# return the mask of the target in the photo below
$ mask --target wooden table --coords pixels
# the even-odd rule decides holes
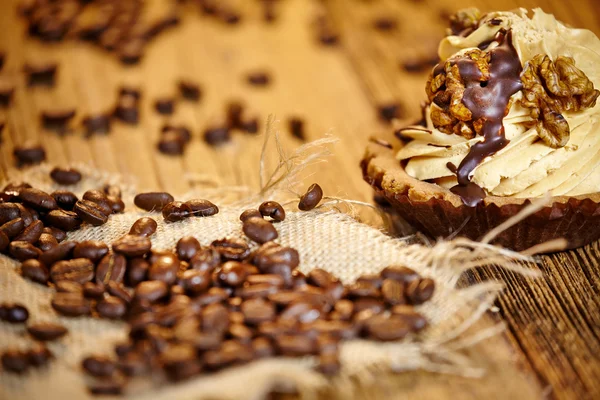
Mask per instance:
[[[501,3],[482,0],[378,0],[281,1],[279,19],[271,26],[262,22],[258,2],[242,0],[236,2],[245,17],[241,24],[233,27],[204,18],[190,8],[179,27],[162,35],[151,44],[141,66],[124,68],[112,57],[89,45],[71,41],[55,45],[43,45],[25,37],[23,21],[16,16],[16,1],[5,0],[0,3],[0,49],[7,51],[7,60],[1,75],[13,76],[19,83],[12,107],[1,112],[8,121],[0,151],[0,179],[13,164],[12,147],[28,139],[38,139],[45,145],[50,163],[84,162],[108,171],[134,176],[140,189],[159,188],[178,193],[186,191],[194,183],[183,178],[186,173],[228,184],[258,186],[257,162],[263,138],[236,132],[231,144],[218,149],[207,146],[199,138],[203,128],[223,118],[226,103],[234,99],[244,100],[249,110],[264,121],[269,113],[278,116],[284,145],[290,149],[302,143],[288,134],[286,121],[291,114],[305,117],[307,140],[314,140],[329,132],[340,138],[332,157],[311,179],[319,182],[329,194],[366,201],[372,199],[369,187],[362,180],[358,164],[368,137],[373,134],[393,140],[390,126],[377,120],[376,105],[395,100],[402,102],[406,121],[417,117],[426,73],[406,73],[399,68],[399,62],[414,54],[430,54],[444,33],[441,13],[472,4],[489,11]],[[459,399],[505,398],[526,399],[553,397],[564,399],[600,398],[600,244],[542,258],[543,279],[530,281],[505,272],[479,270],[466,277],[467,282],[499,277],[508,287],[497,303],[499,310],[479,323],[486,326],[503,319],[508,327],[505,334],[491,339],[469,350],[469,354],[489,370],[481,380],[419,372],[385,376],[373,387],[356,387],[356,399],[394,398]],[[142,86],[144,92],[142,121],[136,128],[116,123],[109,135],[84,138],[80,128],[65,136],[43,131],[39,125],[39,111],[52,105],[77,106],[78,116],[107,110],[114,105],[117,88],[124,83]],[[502,1],[502,8],[541,6],[567,23],[600,33],[600,5],[597,0],[564,1],[560,0]],[[183,76],[201,81],[205,94],[200,104],[179,104],[174,117],[163,118],[151,110],[154,98],[175,93],[175,81]],[[160,128],[165,121],[185,123],[193,128],[194,138],[183,157],[168,157],[154,150]],[[61,62],[57,86],[51,90],[25,88],[21,72],[23,62],[35,56]],[[315,38],[313,19],[324,12],[340,32],[340,46],[324,48]],[[245,73],[267,68],[274,82],[264,89],[245,84]],[[374,17],[390,14],[399,20],[398,28],[386,34],[371,28]]]

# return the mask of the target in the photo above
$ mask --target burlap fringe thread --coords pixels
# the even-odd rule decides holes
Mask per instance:
[[[534,262],[533,254],[537,251],[548,251],[565,244],[558,240],[522,254],[486,244],[500,231],[517,220],[510,220],[479,243],[457,237],[430,244],[410,244],[404,239],[391,238],[379,230],[358,222],[350,216],[354,211],[353,206],[369,204],[329,197],[319,208],[309,212],[289,212],[285,222],[278,224],[279,243],[297,248],[301,255],[301,270],[306,271],[318,266],[336,274],[345,282],[352,281],[362,274],[377,272],[388,265],[402,263],[437,281],[434,299],[418,309],[430,320],[430,326],[420,337],[411,337],[399,343],[378,343],[362,340],[348,341],[341,346],[342,372],[332,380],[312,371],[314,359],[269,359],[173,385],[148,386],[148,381],[134,382],[130,397],[137,399],[180,399],[184,400],[219,399],[261,399],[274,389],[296,391],[304,398],[313,398],[325,387],[333,388],[344,398],[350,398],[355,387],[375,383],[379,372],[421,369],[470,377],[480,377],[486,372],[464,355],[463,350],[503,331],[503,323],[482,329],[474,325],[492,306],[504,286],[498,282],[486,282],[459,289],[456,286],[461,273],[472,268],[494,265],[531,277],[539,276],[538,269],[523,267],[522,262]],[[34,371],[23,377],[0,373],[0,398],[13,400],[34,398],[55,399],[72,399],[87,398],[84,376],[79,372],[79,359],[85,354],[109,351],[116,341],[126,336],[124,324],[88,318],[70,319],[56,316],[49,305],[52,290],[26,281],[17,273],[18,263],[0,255],[0,302],[18,299],[30,308],[33,320],[59,320],[71,329],[68,337],[49,346],[58,357],[47,371]],[[328,137],[301,147],[288,156],[284,151],[274,128],[274,119],[269,117],[260,165],[261,187],[257,192],[245,187],[211,188],[211,182],[193,177],[196,183],[202,180],[205,185],[177,199],[203,197],[217,203],[221,210],[218,215],[208,218],[196,218],[173,224],[164,224],[160,215],[154,215],[159,225],[153,240],[153,248],[172,248],[180,236],[195,235],[204,246],[217,236],[243,236],[238,217],[243,208],[258,206],[264,199],[272,199],[290,205],[298,199],[295,189],[302,180],[301,173],[306,166],[323,161],[335,139]],[[124,214],[111,216],[106,226],[87,227],[68,236],[75,240],[97,239],[110,242],[128,231],[133,221],[147,213],[128,211]],[[131,181],[81,165],[74,165],[84,173],[85,179],[71,190],[79,194],[102,183],[110,182],[122,186],[128,210],[135,210],[132,201],[135,185]],[[48,179],[49,165],[40,166],[10,173],[11,180],[23,180],[48,191],[60,188]],[[10,346],[27,346],[28,340],[22,333],[22,328],[0,324],[0,349]],[[280,160],[269,173],[265,163],[272,137]],[[522,212],[517,218],[524,218],[543,203],[543,199]]]

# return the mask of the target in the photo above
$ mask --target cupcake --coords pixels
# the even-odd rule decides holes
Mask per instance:
[[[391,209],[416,229],[435,237],[445,237],[458,230],[460,235],[477,240],[491,229],[517,213],[534,199],[551,195],[548,205],[501,234],[494,242],[519,251],[558,237],[567,239],[569,249],[581,246],[600,239],[600,106],[597,101],[600,85],[600,40],[590,31],[569,27],[537,8],[530,17],[525,9],[508,12],[495,12],[482,15],[475,8],[459,12],[451,18],[451,28],[439,47],[440,62],[431,71],[425,89],[427,100],[423,107],[423,122],[396,131],[401,141],[395,149],[375,143],[369,145],[362,163],[363,175],[379,196],[388,200]]]

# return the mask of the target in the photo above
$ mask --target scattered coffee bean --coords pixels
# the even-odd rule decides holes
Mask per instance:
[[[183,272],[181,276],[181,284],[185,291],[193,295],[197,295],[205,292],[208,288],[210,284],[210,276],[208,271],[203,271],[191,269]]]
[[[99,190],[88,190],[83,194],[82,199],[95,203],[104,214],[108,215],[112,214],[112,206],[107,196],[103,191]]]
[[[170,286],[176,281],[180,266],[180,262],[174,254],[159,256],[151,265],[148,271],[148,279],[153,280],[162,281],[166,283]]]
[[[82,177],[81,173],[77,170],[73,168],[63,168],[55,167],[50,173],[51,178],[56,182],[62,185],[72,185],[78,183]]]
[[[26,321],[29,317],[29,312],[27,308],[23,305],[18,303],[2,303],[0,306],[0,319],[7,322],[12,323],[22,323]]]
[[[27,353],[19,350],[10,349],[3,351],[1,358],[2,365],[4,370],[20,374],[25,372],[29,367],[30,365]]]
[[[113,114],[116,118],[125,123],[134,125],[139,122],[139,106],[137,97],[128,93],[124,93],[119,98]]]
[[[44,227],[42,222],[38,220],[31,222],[31,224],[24,229],[20,234],[16,236],[13,240],[18,241],[25,241],[34,244],[38,241],[42,233]]]
[[[16,218],[0,226],[0,231],[4,233],[9,239],[13,239],[16,236],[23,231],[25,225],[23,219],[24,218]]]
[[[126,272],[127,276],[127,281],[130,286],[134,287],[141,282],[147,279],[147,275],[150,265],[148,261],[141,257],[137,257],[129,260]]]
[[[74,293],[83,295],[83,287],[84,286],[79,283],[72,281],[68,281],[62,280],[64,281],[60,281],[55,284],[55,288],[57,292],[66,293]]]
[[[257,117],[253,117],[242,122],[241,129],[247,133],[254,134],[258,133],[259,129],[259,118]]]
[[[44,148],[42,145],[32,142],[27,142],[19,146],[14,147],[13,154],[17,161],[17,165],[19,166],[35,164],[42,162],[46,160],[46,153]]]
[[[27,351],[27,357],[30,365],[36,367],[41,367],[47,365],[49,361],[53,358],[53,354],[50,351],[44,344],[38,344],[33,347]]]
[[[395,280],[406,283],[409,283],[415,280],[419,279],[419,274],[415,271],[407,267],[403,266],[388,266],[382,270],[380,274],[383,279],[390,279]]]
[[[229,129],[226,127],[213,126],[215,127],[210,127],[205,130],[203,135],[204,141],[208,144],[212,146],[217,146],[229,142],[231,138]]]
[[[58,245],[58,241],[56,239],[52,234],[43,232],[38,240],[34,245],[39,248],[42,252],[45,252],[51,249],[57,245]]]
[[[175,102],[174,99],[170,98],[164,98],[160,99],[157,99],[154,105],[155,108],[158,113],[164,115],[169,115],[173,114],[175,106]]]
[[[187,80],[180,80],[178,84],[179,90],[182,97],[187,100],[194,101],[199,101],[201,97],[202,93],[199,85],[191,81]]]
[[[373,27],[378,30],[381,31],[388,32],[386,31],[391,31],[397,28],[397,20],[391,17],[383,16],[376,18],[373,22]]]
[[[174,201],[173,196],[168,193],[164,192],[148,192],[142,193],[136,195],[134,199],[134,204],[138,207],[144,210],[149,211],[160,211],[169,203]]]
[[[41,113],[41,118],[42,124],[46,129],[53,130],[61,132],[65,131],[68,127],[69,121],[74,118],[76,114],[76,110],[72,108],[56,108],[58,109],[43,110]]]
[[[67,334],[68,332],[67,328],[59,324],[50,322],[40,322],[38,323],[32,324],[27,327],[28,333],[36,339],[42,341],[52,341],[57,339]]]
[[[157,147],[160,152],[164,154],[171,155],[180,155],[184,153],[185,149],[186,143],[182,137],[178,132],[174,131],[168,131],[162,133],[158,142]]]
[[[69,260],[57,261],[50,269],[50,277],[54,283],[65,280],[76,282],[82,284],[91,281],[94,277],[94,265],[91,260],[84,258],[76,258]]]
[[[110,280],[106,285],[106,291],[107,293],[120,299],[124,302],[128,304],[132,302],[132,296],[129,290],[125,288],[123,284]]]
[[[238,101],[231,101],[227,106],[226,115],[227,122],[227,126],[231,129],[241,129],[243,124],[242,120],[243,120],[244,105]]]
[[[126,65],[134,65],[139,63],[144,54],[145,41],[141,39],[132,39],[122,44],[118,50],[119,58],[122,63]]]
[[[9,222],[20,217],[20,210],[16,203],[0,203],[0,225],[5,224],[3,223]]]
[[[142,217],[134,222],[128,234],[148,237],[155,233],[157,228],[157,224],[155,220],[149,217]]]
[[[55,200],[59,208],[65,210],[70,211],[74,208],[75,204],[78,200],[77,196],[73,193],[69,191],[63,190],[58,190],[51,193],[51,195]]]
[[[427,321],[425,317],[421,314],[415,311],[412,306],[404,305],[397,305],[391,308],[391,313],[396,316],[402,319],[410,325],[415,331],[419,331],[423,329],[427,326]]]
[[[24,71],[27,76],[27,81],[29,86],[34,86],[38,85],[47,86],[54,86],[55,82],[55,76],[58,68],[58,64],[53,62],[41,62],[38,61],[34,62],[30,62],[26,63],[24,67]]]
[[[89,115],[83,119],[83,125],[85,128],[87,137],[91,136],[95,134],[105,134],[110,132],[110,116],[106,114]]]
[[[34,259],[30,259],[25,261],[21,264],[21,274],[26,278],[38,283],[46,285],[50,277],[49,272],[45,265],[39,261]]]
[[[163,206],[162,213],[163,217],[166,222],[178,222],[190,217],[192,213],[191,207],[186,203],[178,201],[173,201]]]
[[[93,240],[86,240],[78,243],[73,250],[73,258],[86,258],[95,263],[99,261],[107,254],[109,250],[107,245],[101,241]]]
[[[367,321],[366,328],[370,337],[377,340],[386,341],[399,340],[404,338],[411,331],[410,327],[403,319],[393,316],[375,315]]]
[[[88,200],[78,200],[73,209],[77,217],[81,220],[90,224],[94,226],[98,226],[102,225],[106,223],[108,219],[108,215],[104,213],[102,208],[98,204]],[[56,226],[62,229],[69,230],[55,224],[54,226]]]
[[[243,222],[251,218],[263,218],[262,214],[256,209],[248,209],[243,212],[240,216],[240,220]]]
[[[30,259],[37,259],[41,255],[42,251],[29,242],[21,241],[12,241],[9,246],[9,252],[12,257],[20,261],[24,261]]]
[[[304,122],[305,121],[300,118],[296,117],[291,117],[288,121],[288,128],[292,136],[293,136],[303,141],[307,139],[306,138],[304,130]]]
[[[278,233],[272,223],[262,218],[258,218],[254,217],[246,220],[243,224],[243,231],[246,236],[250,239],[260,244],[274,240],[278,237]]]
[[[120,253],[128,257],[135,257],[142,256],[148,252],[151,248],[151,242],[149,238],[141,236],[127,234],[113,243],[112,248],[114,252]]]
[[[398,281],[390,279],[387,279],[383,281],[381,288],[381,293],[384,299],[388,304],[393,305],[403,304],[406,302],[404,284]]]
[[[250,73],[249,73],[246,78],[248,82],[252,85],[257,86],[266,86],[271,83],[271,79],[270,75],[266,72],[262,71],[258,71]]]
[[[108,296],[97,303],[96,308],[99,315],[104,318],[113,319],[119,319],[123,317],[127,311],[127,306],[125,302],[119,298],[114,296]]]
[[[127,262],[124,256],[120,254],[105,254],[98,264],[95,273],[95,282],[106,284],[110,281],[113,281],[119,283],[123,281],[127,266]]]
[[[314,209],[319,203],[323,197],[323,193],[322,189],[319,185],[315,183],[310,186],[304,195],[300,199],[298,206],[299,209],[303,211],[308,211]]]
[[[435,288],[435,283],[432,279],[428,278],[422,278],[424,279],[414,280],[409,283],[406,288],[406,295],[407,297],[413,305],[418,305],[423,303],[429,300],[433,296]]]
[[[79,293],[57,292],[51,302],[52,307],[59,313],[65,316],[73,317],[85,315],[89,314],[91,309],[91,305],[90,301],[84,298],[83,293]]]
[[[187,261],[191,260],[202,247],[196,238],[191,236],[187,236],[189,237],[184,237],[180,239],[177,243],[176,248],[177,255],[180,260]]]
[[[274,201],[267,201],[262,203],[259,207],[259,211],[263,216],[267,216],[271,218],[276,222],[282,222],[285,218],[285,211],[282,206],[278,203]]]
[[[56,202],[53,197],[45,192],[38,189],[32,188],[26,188],[21,190],[18,196],[24,204],[35,209],[35,210],[47,212],[55,209],[58,207]]]
[[[55,262],[66,259],[71,258],[72,252],[75,246],[76,246],[76,242],[72,241],[64,241],[49,250],[45,251],[40,255],[39,260],[43,265],[53,265]]]
[[[199,217],[205,217],[214,215],[218,213],[219,211],[218,207],[214,204],[207,200],[201,199],[193,199],[187,201],[184,203],[191,211],[190,216]]]
[[[82,285],[83,293],[86,298],[90,299],[99,300],[103,298],[105,290],[105,285],[102,283],[87,282]]]
[[[106,221],[107,217],[103,215],[100,211],[92,208],[86,204],[79,204],[79,207],[74,207],[74,209],[80,208],[78,212],[69,211],[60,209],[50,211],[46,216],[45,223],[50,226],[65,231],[72,231],[77,230],[81,226],[82,220],[79,216],[80,214],[85,216],[86,222],[92,221],[92,222],[100,224],[99,222],[103,220]],[[75,205],[82,202],[77,201]]]
[[[378,106],[378,112],[381,119],[386,122],[390,122],[396,118],[400,118],[401,107],[399,103],[389,103]]]
[[[250,249],[248,245],[244,240],[236,238],[226,238],[224,239],[216,240],[211,243],[211,246],[217,250],[221,256],[223,261],[240,261],[246,258],[250,253]]]
[[[85,371],[92,376],[97,377],[107,377],[112,375],[116,371],[116,367],[114,362],[106,357],[102,356],[90,356],[85,358],[82,362],[82,366]]]
[[[161,281],[156,281],[151,280],[142,282],[136,286],[135,291],[135,299],[146,300],[152,303],[157,301],[167,295],[168,291],[168,286],[165,282]]]

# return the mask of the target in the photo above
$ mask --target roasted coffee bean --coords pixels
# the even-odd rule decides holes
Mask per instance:
[[[394,30],[397,26],[397,20],[391,17],[386,16],[382,16],[377,18],[373,21],[373,27],[378,30],[381,31],[389,31]]]
[[[412,305],[418,305],[430,300],[433,296],[435,288],[435,283],[432,279],[428,278],[424,278],[419,280],[414,280],[409,283],[406,288],[406,296]]]
[[[27,308],[23,305],[18,303],[2,303],[0,306],[0,319],[12,323],[22,323],[26,321],[29,317],[29,312]]]
[[[145,41],[139,38],[137,39],[133,39],[121,44],[120,45],[118,51],[119,58],[122,63],[128,65],[133,65],[139,63],[144,54]]]
[[[99,205],[91,201],[87,200],[80,200],[76,202],[74,207],[74,211],[79,218],[83,221],[88,223],[94,226],[98,226],[102,225],[107,222],[108,216],[102,209]],[[62,228],[61,225],[57,227]]]
[[[298,206],[299,209],[303,211],[308,211],[314,209],[318,205],[321,200],[323,196],[323,192],[320,186],[315,183],[310,186],[304,195],[300,199]]]
[[[265,216],[271,217],[274,221],[279,222],[285,220],[285,211],[282,206],[278,203],[274,201],[266,201],[259,206],[259,210],[262,215]]]
[[[77,183],[81,180],[82,176],[80,172],[73,168],[63,168],[55,167],[50,173],[51,178],[56,182],[62,185],[72,185]]]
[[[2,352],[1,360],[4,371],[8,371],[20,374],[25,372],[29,367],[30,365],[28,356],[26,352],[19,350],[9,349]]]
[[[6,201],[16,201],[21,191],[26,188],[31,188],[32,186],[25,182],[9,182],[2,190],[3,199]],[[14,204],[18,207],[20,204]]]
[[[414,331],[419,331],[423,329],[427,326],[427,321],[425,317],[421,314],[415,311],[412,306],[404,305],[396,305],[390,310],[393,315],[404,320]]]
[[[177,254],[180,260],[188,261],[192,259],[201,248],[200,244],[196,238],[192,236],[188,236],[182,238],[177,242],[176,249]]]
[[[0,231],[4,233],[9,239],[13,238],[23,231],[25,225],[22,218],[16,218],[11,221],[7,222],[0,227]]]
[[[185,152],[186,143],[180,135],[176,132],[172,131],[162,133],[159,140],[157,144],[157,148],[161,153],[169,155],[181,155]]]
[[[260,298],[255,298],[244,301],[241,306],[241,311],[244,315],[245,323],[252,325],[257,325],[263,322],[271,321],[275,318],[276,314],[275,305],[271,302],[267,300]]]
[[[405,289],[403,283],[395,280],[389,279],[385,279],[382,284],[381,291],[383,298],[388,304],[393,305],[403,304],[406,302],[405,295]]]
[[[82,364],[83,369],[90,375],[96,377],[107,377],[112,375],[116,370],[116,366],[114,362],[110,359],[104,356],[97,355],[95,356],[89,356],[83,359]]]
[[[0,230],[0,253],[4,253],[7,249],[10,243],[10,239],[9,238],[4,231]]]
[[[229,291],[223,288],[217,287],[212,287],[205,293],[195,298],[192,304],[196,307],[202,307],[209,304],[217,303],[225,301],[229,297],[230,293]]]
[[[221,268],[217,271],[218,281],[222,284],[226,286],[234,287],[238,287],[242,285],[249,274],[252,266],[250,265],[235,261],[229,261],[224,263]]]
[[[251,344],[255,358],[266,358],[274,356],[275,352],[272,344],[270,340],[265,337],[258,337],[253,339]]]
[[[148,261],[141,257],[137,257],[129,260],[128,265],[126,271],[127,275],[127,279],[128,285],[133,287],[143,281],[147,279],[147,275],[150,265]]]
[[[57,261],[50,269],[50,275],[53,282],[58,282],[63,280],[72,281],[82,284],[91,281],[94,277],[94,266],[93,262],[85,258],[76,258],[69,260]]]
[[[193,199],[185,202],[184,204],[189,207],[191,211],[190,215],[197,217],[205,217],[214,215],[218,213],[219,211],[218,207],[209,201],[202,199]]]
[[[278,336],[274,337],[277,348],[280,354],[286,356],[300,356],[313,354],[317,349],[316,343],[314,339],[305,335],[292,335],[286,334]]]
[[[350,320],[354,312],[354,305],[352,301],[345,299],[343,299],[336,302],[334,306],[334,311],[339,319],[344,320]]]
[[[155,281],[151,280],[149,281],[145,281],[138,284],[135,289],[135,298],[142,300],[147,300],[153,303],[159,300],[168,294],[168,286],[165,282],[161,281]]]
[[[186,291],[192,295],[197,295],[206,291],[209,287],[211,279],[210,275],[207,271],[203,271],[191,269],[190,270],[184,271],[182,275],[181,274],[180,284]]]
[[[83,195],[82,199],[95,203],[101,210],[104,214],[109,215],[112,213],[112,207],[109,200],[107,196],[103,191],[99,190],[87,190]]]
[[[84,297],[91,299],[95,299],[96,300],[104,298],[104,293],[106,289],[104,283],[96,283],[89,281],[91,282],[87,282],[82,286]]]
[[[37,367],[41,367],[47,365],[50,360],[54,357],[50,350],[46,346],[42,344],[38,344],[33,347],[27,351],[27,355],[30,365]]]
[[[227,126],[231,129],[237,129],[242,127],[242,121],[244,109],[244,105],[238,101],[231,101],[227,106],[226,115],[227,122]]]
[[[42,341],[52,341],[57,339],[67,334],[68,332],[67,328],[59,324],[50,322],[40,322],[38,323],[32,324],[27,327],[28,333],[36,339]]]
[[[41,113],[41,120],[44,128],[61,132],[67,129],[68,124],[71,119],[75,117],[77,111],[73,108],[56,108],[58,109],[43,110]]]
[[[367,297],[363,297],[357,299],[354,303],[354,307],[355,313],[359,313],[365,310],[369,310],[376,314],[382,313],[385,309],[385,305],[382,301],[372,298]]]
[[[379,297],[381,294],[380,290],[374,285],[370,282],[364,281],[358,281],[354,283],[347,286],[348,295],[355,298],[358,297]]]
[[[332,274],[325,270],[318,268],[314,268],[316,269],[311,270],[307,277],[307,282],[318,287],[325,289],[329,288],[330,286],[338,284],[339,280]]]
[[[109,296],[97,303],[96,308],[99,315],[104,318],[113,319],[120,319],[125,315],[127,311],[127,304],[117,297],[113,296]]]
[[[129,94],[121,95],[114,110],[114,116],[121,121],[128,124],[134,125],[139,122],[139,107],[138,100],[136,97]]]
[[[238,341],[245,344],[250,344],[252,339],[254,335],[253,330],[241,323],[232,323],[229,327],[227,334],[227,336],[234,340]]]
[[[292,136],[296,137],[298,139],[303,141],[306,140],[306,137],[304,129],[304,120],[298,117],[291,117],[288,121],[288,128]]]
[[[251,218],[263,218],[262,214],[256,209],[248,209],[243,212],[240,216],[240,220],[243,222]]]
[[[99,283],[107,284],[110,280],[119,283],[123,281],[127,267],[127,260],[122,254],[105,254],[98,264],[95,274],[95,281]],[[74,254],[77,250],[76,246]]]
[[[201,87],[196,83],[189,80],[180,80],[178,83],[179,90],[182,97],[187,100],[194,101],[199,101],[202,95]]]
[[[104,134],[110,132],[110,116],[106,114],[89,115],[83,119],[83,124],[85,128],[86,132],[86,136],[91,136],[95,134]]]
[[[298,251],[292,248],[280,246],[280,245],[273,242],[267,242],[261,246],[258,250],[255,251],[253,259],[253,264],[259,268],[263,272],[268,272],[281,267],[282,266],[286,266],[290,268],[290,270],[296,268],[300,263]]]
[[[319,362],[316,368],[322,374],[330,376],[338,374],[341,368],[341,364],[339,358],[337,354],[321,354],[319,357]]]
[[[174,99],[170,98],[163,98],[161,99],[157,99],[155,103],[154,104],[155,110],[160,114],[165,115],[169,115],[173,114],[175,107],[175,103]]]
[[[19,234],[12,240],[19,241],[23,241],[31,243],[36,243],[40,237],[42,233],[44,226],[41,221],[37,220],[38,221],[34,221],[28,226]]]
[[[226,239],[215,240],[210,244],[220,253],[222,261],[240,261],[246,258],[250,253],[250,249],[248,245],[244,240],[236,238],[224,238]]]
[[[41,233],[40,237],[36,243],[33,244],[40,249],[43,252],[47,251],[58,245],[58,242],[54,236],[48,233]]]
[[[53,210],[58,207],[56,202],[53,197],[46,193],[38,189],[32,188],[25,188],[19,192],[19,197],[25,205],[29,206],[36,210],[45,212]]]
[[[132,297],[129,291],[125,288],[123,284],[118,282],[113,281],[109,281],[106,285],[106,289],[107,293],[120,299],[124,302],[128,304],[132,302]]]
[[[155,220],[149,217],[142,217],[134,222],[128,234],[134,235],[148,237],[155,233],[157,228],[157,224]]]
[[[169,203],[174,201],[173,196],[168,193],[164,192],[149,192],[145,193],[141,193],[136,195],[134,199],[134,204],[138,207],[147,211],[161,211],[165,205]]]
[[[141,99],[142,95],[141,90],[138,88],[130,86],[123,86],[119,88],[118,96],[120,97],[124,97],[128,96],[132,97],[135,101],[139,101]]]
[[[219,303],[215,303],[207,306],[202,310],[201,315],[201,323],[203,331],[208,332],[225,333],[228,329],[230,323],[229,320],[229,312],[226,307]]]
[[[73,317],[87,315],[90,313],[91,305],[90,301],[84,298],[83,293],[73,293],[57,292],[51,302],[52,307],[59,313],[65,316]]]
[[[26,63],[23,68],[25,73],[27,76],[27,81],[29,86],[42,85],[53,86],[55,81],[55,76],[58,68],[58,64],[54,62],[44,62],[37,61]]]
[[[25,228],[26,227],[27,227],[36,220],[39,220],[39,213],[36,211],[30,208],[23,206],[22,204],[16,203],[16,206],[19,208],[20,216],[23,220]]]
[[[47,284],[50,276],[48,270],[44,264],[37,260],[33,259],[30,259],[23,262],[21,266],[21,272],[24,277],[41,284]]]
[[[74,293],[83,295],[83,287],[84,286],[79,283],[72,281],[66,281],[62,280],[64,281],[60,281],[55,284],[55,288],[57,292],[68,293]]]
[[[203,134],[203,138],[206,143],[212,146],[217,146],[225,143],[231,140],[230,132],[228,127],[214,126],[206,129]]]
[[[250,285],[265,284],[279,288],[284,287],[284,281],[282,277],[278,275],[274,274],[258,274],[254,275],[250,275],[246,278],[246,282]]]
[[[128,257],[135,257],[142,256],[150,251],[152,245],[150,239],[146,237],[129,234],[122,237],[116,241],[112,244],[112,248],[116,253],[120,253]]]
[[[386,122],[391,122],[393,119],[400,118],[401,110],[400,104],[396,103],[389,103],[383,104],[378,106],[378,112],[380,119]]]
[[[247,133],[254,134],[258,133],[259,127],[259,118],[257,117],[252,117],[254,118],[250,118],[243,121],[240,128]]]
[[[139,354],[131,352],[126,354],[121,357],[117,363],[120,371],[127,376],[133,377],[142,375],[148,372],[149,368],[143,356]]]
[[[283,310],[279,316],[281,320],[290,319],[298,321],[302,323],[309,323],[321,317],[320,307],[314,304],[305,301],[297,300],[292,302]]]
[[[411,330],[409,325],[401,318],[393,316],[376,315],[367,321],[366,330],[370,338],[382,341],[402,340]]]
[[[27,142],[19,146],[14,146],[13,154],[16,159],[19,166],[26,165],[37,164],[46,160],[46,153],[44,147],[40,144],[33,142]]]
[[[86,258],[95,263],[102,259],[106,254],[107,256],[109,250],[107,245],[101,241],[93,240],[86,240],[78,243],[73,250],[73,258]]]
[[[271,81],[271,79],[268,73],[266,72],[261,71],[257,71],[251,73],[247,75],[247,79],[248,83],[249,83],[256,86],[264,86],[268,85]]]
[[[262,283],[256,283],[258,284],[245,285],[242,287],[236,289],[235,294],[240,297],[244,299],[259,298],[257,297],[265,298],[277,292],[278,288],[270,284]]]
[[[391,279],[407,283],[411,282],[420,278],[419,274],[415,271],[407,267],[403,266],[388,266],[382,270],[380,274],[383,279]]]
[[[176,135],[179,140],[185,144],[189,143],[192,138],[192,134],[190,129],[184,126],[176,126],[169,124],[167,124],[162,127],[161,132],[162,135],[169,133]]]
[[[46,216],[44,220],[47,225],[66,231],[72,231],[77,230],[81,226],[82,220],[79,216],[80,214],[85,216],[87,222],[92,221],[96,223],[103,220],[106,221],[107,217],[98,210],[90,209],[90,205],[84,204],[79,207],[80,208],[78,212],[63,210],[51,210]],[[103,223],[104,222],[100,222],[99,225]],[[80,204],[80,201],[76,202]]]
[[[160,257],[154,262],[153,262],[148,271],[148,278],[151,280],[156,280],[165,282],[169,286],[175,283],[179,269],[179,261],[175,255],[165,255]]]
[[[11,203],[0,203],[0,226],[10,221],[20,217],[20,210],[17,204]]]
[[[200,248],[194,256],[190,261],[190,268],[195,270],[206,271],[212,272],[220,263],[221,259],[221,254],[212,246]]]
[[[53,227],[44,227],[42,235],[44,234],[48,234],[53,236],[57,242],[58,244],[66,239],[66,234],[63,230]]]
[[[73,241],[63,241],[56,246],[40,255],[39,259],[42,264],[47,265],[53,265],[56,261],[64,260],[70,258],[73,250],[77,243]]]
[[[261,216],[261,218],[252,217],[243,222],[243,231],[246,236],[250,239],[260,244],[271,241],[275,240],[278,236],[278,232],[271,222],[264,220]]]
[[[9,252],[12,257],[20,261],[24,261],[30,259],[38,259],[42,252],[41,250],[37,248],[29,242],[21,241],[12,241],[9,246]]]
[[[124,212],[125,208],[125,204],[121,198],[116,197],[108,195],[107,198],[111,207],[112,213],[120,213]]]

